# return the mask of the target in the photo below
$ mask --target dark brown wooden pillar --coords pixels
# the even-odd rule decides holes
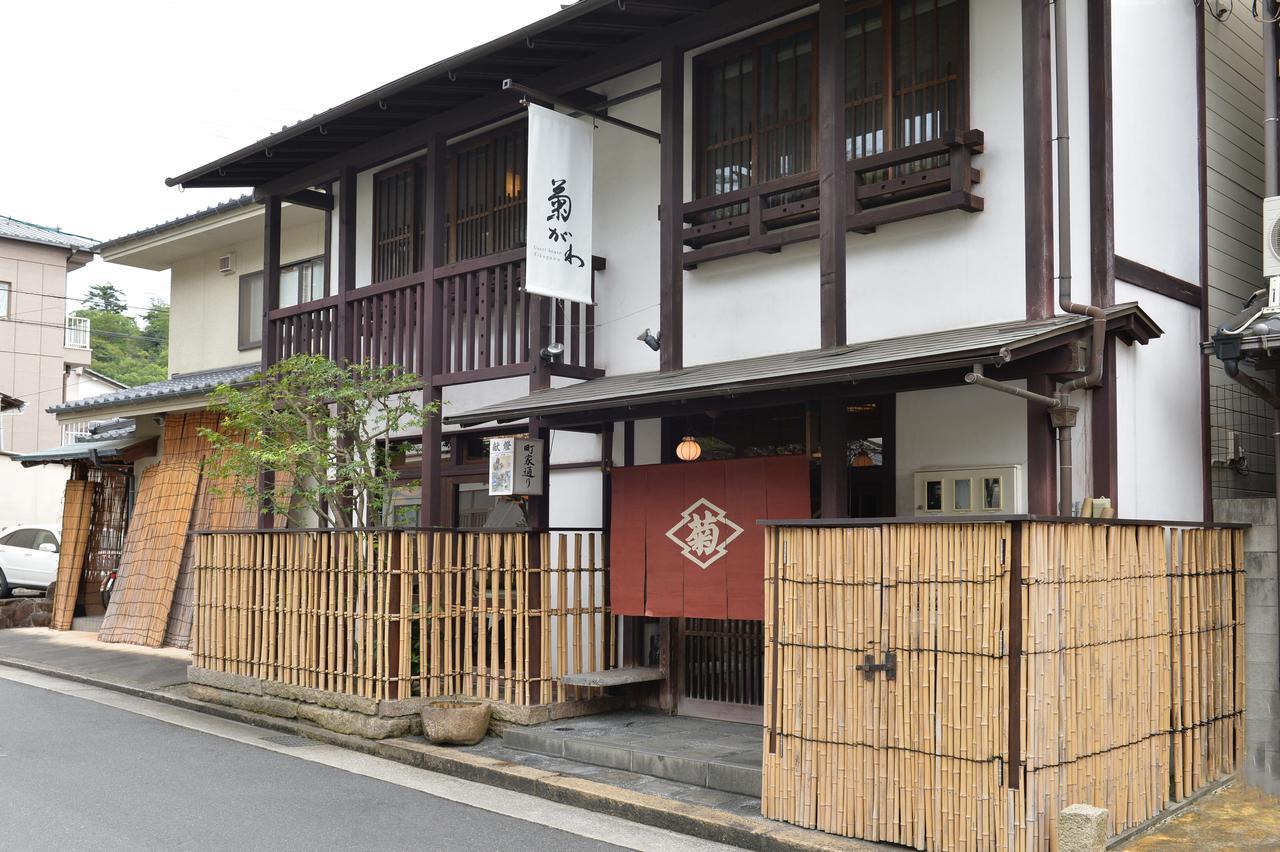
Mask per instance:
[[[271,195],[265,198],[263,280],[262,306],[261,364],[264,371],[276,362],[278,356],[270,325],[270,313],[278,307],[280,280],[280,254],[282,221],[281,196]],[[265,470],[260,473],[259,487],[264,494],[274,489],[275,471]],[[267,529],[273,527],[273,516],[264,505],[260,509],[258,522],[260,528]]]
[[[1087,0],[1088,55],[1090,202],[1090,267],[1092,304],[1107,307],[1115,304],[1114,174],[1112,99],[1111,0]],[[1090,423],[1092,482],[1090,496],[1109,496],[1118,514],[1120,506],[1118,487],[1116,340],[1108,337],[1104,354],[1102,384],[1092,392]]]
[[[349,307],[346,298],[355,288],[357,220],[357,171],[353,168],[344,168],[339,177],[338,218],[339,238],[337,272],[338,292],[344,297],[337,310],[336,349],[339,363],[350,360],[352,351],[350,332]]]
[[[1055,300],[1053,292],[1053,264],[1054,208],[1051,110],[1052,103],[1049,5],[1043,0],[1022,0],[1023,111],[1024,133],[1026,313],[1028,319],[1042,319],[1053,315]]]
[[[845,0],[820,0],[819,9],[818,94],[819,102],[818,153],[820,220],[820,302],[821,344],[824,348],[844,345],[847,337],[846,279],[846,216],[848,200],[846,157],[845,98],[846,87],[845,72]],[[826,504],[826,468],[824,463],[824,517]]]
[[[671,46],[664,50],[661,60],[660,224],[660,369],[677,370],[683,368],[683,286],[684,280],[682,230],[682,209],[684,192],[684,53],[677,47]]]
[[[821,495],[821,517],[826,518],[843,518],[849,516],[849,478],[847,453],[848,433],[848,418],[844,399],[823,399],[820,404],[820,441],[822,456],[820,469]]]
[[[442,133],[432,136],[424,170],[424,184],[422,191],[424,206],[423,269],[426,275],[424,298],[419,318],[423,392],[423,402],[437,405],[437,413],[429,418],[423,428],[420,476],[421,524],[427,526],[442,525],[441,463],[440,454],[441,439],[442,393],[434,378],[442,372],[442,356],[440,345],[443,316],[442,286],[434,279],[434,269],[445,264],[446,140]]]

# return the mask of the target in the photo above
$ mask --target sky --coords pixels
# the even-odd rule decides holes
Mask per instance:
[[[558,11],[562,0],[470,0],[463,4],[433,0],[383,0],[298,2],[271,0],[223,0],[198,2],[47,0],[0,3],[0,31],[5,33],[4,117],[0,121],[0,214],[105,241],[242,195],[240,190],[181,190],[164,186],[164,181],[385,83]],[[91,284],[108,281],[124,288],[128,304],[143,310],[151,298],[168,298],[168,273],[133,269],[97,260],[69,276],[68,296],[82,296]]]

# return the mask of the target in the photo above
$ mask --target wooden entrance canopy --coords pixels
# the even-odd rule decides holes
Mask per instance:
[[[955,384],[977,363],[989,368],[986,375],[1004,381],[1039,375],[1067,376],[1079,371],[1083,363],[1072,345],[1087,334],[1092,320],[1074,315],[1058,315],[1047,319],[1019,321],[897,337],[825,349],[802,351],[686,367],[680,370],[607,376],[564,387],[534,391],[526,396],[444,417],[446,423],[471,426],[493,421],[506,422],[535,416],[554,428],[584,427],[614,420],[662,416],[693,400],[715,400],[718,407],[733,407],[733,401],[758,405],[764,395],[801,391],[812,398],[823,386],[849,397]],[[1163,332],[1135,302],[1107,308],[1108,333],[1125,342],[1145,344]]]

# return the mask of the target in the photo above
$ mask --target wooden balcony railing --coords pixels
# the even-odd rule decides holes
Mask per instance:
[[[981,130],[949,131],[938,139],[858,159],[848,163],[849,184],[846,229],[870,234],[877,226],[949,210],[982,211],[984,200],[970,191],[982,174],[971,166],[971,156],[982,152],[984,138]],[[691,201],[683,205],[684,243],[692,249],[683,255],[684,268],[695,269],[700,263],[753,252],[776,252],[788,244],[815,239],[819,236],[818,173],[812,172],[760,183],[751,187]]]
[[[531,373],[538,365],[539,351],[550,342],[563,343],[564,356],[548,368],[551,374],[587,378],[602,374],[594,366],[594,307],[529,294],[524,290],[525,249],[519,249],[436,268],[433,275],[419,272],[295,306],[273,310],[268,314],[267,353],[272,363],[301,353],[394,367],[422,376],[430,370],[427,354],[439,355],[434,384],[449,385]],[[429,332],[428,285],[438,288],[439,324],[434,335]],[[603,269],[604,260],[593,258],[593,269]],[[345,325],[346,340],[339,341],[340,325]]]

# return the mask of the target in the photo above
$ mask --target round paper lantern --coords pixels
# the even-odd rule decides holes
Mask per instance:
[[[685,436],[678,445],[676,449],[676,455],[682,461],[690,462],[695,461],[701,456],[701,447],[697,440],[691,436]]]

